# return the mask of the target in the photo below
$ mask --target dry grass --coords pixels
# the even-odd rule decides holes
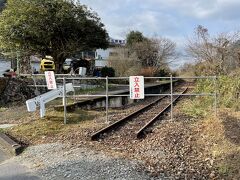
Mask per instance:
[[[181,103],[182,107],[179,109],[182,111],[183,115],[187,117],[187,119],[196,119],[193,124],[195,130],[197,131],[196,138],[199,148],[204,147],[204,152],[207,156],[212,157],[210,160],[213,165],[216,169],[217,173],[222,177],[228,179],[240,179],[240,112],[237,112],[232,109],[223,108],[218,110],[218,118],[215,117],[214,109],[207,105],[203,105],[196,99],[192,100],[188,99]]]
[[[200,122],[199,131],[201,136],[198,140],[199,145],[203,145],[207,148],[205,149],[206,153],[211,153],[214,159],[214,165],[217,169],[220,174],[228,179],[240,179],[240,112],[236,113],[228,109],[223,109],[219,114],[220,119],[211,117],[204,120]]]
[[[89,130],[101,127],[104,125],[100,123],[96,123],[98,117],[104,117],[104,112],[79,110],[72,112],[67,113],[67,123],[65,126],[63,116],[63,112],[54,111],[53,108],[48,108],[46,111],[46,116],[42,120],[39,116],[39,112],[34,112],[31,116],[31,121],[27,116],[27,112],[24,111],[26,116],[18,119],[19,125],[5,130],[5,132],[14,137],[19,141],[25,144],[36,144],[48,142],[55,139],[59,136],[76,132],[80,132],[84,129],[89,129]],[[8,114],[9,118],[12,114]],[[8,109],[7,112],[11,112]]]
[[[35,115],[35,113],[31,113],[27,112],[27,110],[26,106],[22,105],[18,105],[20,106],[15,106],[7,108],[0,108],[0,115],[1,113],[0,120],[0,124],[6,124],[4,123],[15,124],[22,123],[23,121],[27,121]]]

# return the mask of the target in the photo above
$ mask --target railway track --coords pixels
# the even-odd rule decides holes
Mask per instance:
[[[155,121],[159,119],[158,118],[170,108],[171,108],[171,103],[170,103],[166,106],[158,113],[144,125],[141,129],[136,132],[137,139],[138,138],[142,138],[145,134],[146,130],[153,124],[154,124]],[[174,104],[180,97],[180,95],[178,95],[178,96],[174,98],[172,103]],[[188,88],[187,88],[182,92],[180,93],[182,94],[186,92]]]
[[[91,136],[91,140],[106,139],[112,140],[118,138],[123,138],[127,136],[129,139],[129,137],[133,139],[140,138],[144,137],[144,136],[147,132],[150,126],[161,116],[167,111],[168,111],[171,106],[171,103],[169,99],[169,96],[162,96],[152,102],[124,117],[112,124],[111,124],[104,128],[98,131]],[[178,96],[173,98],[173,103],[176,102],[180,95]],[[181,93],[185,93],[187,89],[187,88],[180,92]]]

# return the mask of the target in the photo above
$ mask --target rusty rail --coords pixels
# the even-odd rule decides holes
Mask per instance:
[[[152,102],[142,108],[141,108],[130,114],[125,117],[124,117],[110,125],[98,131],[91,136],[91,140],[96,140],[100,138],[102,134],[106,133],[116,128],[121,126],[122,125],[130,119],[140,113],[154,105],[160,101],[167,96],[163,96]]]
[[[144,137],[147,127],[148,128],[164,113],[171,107],[171,103],[169,103],[165,108],[154,117],[147,123],[138,131],[137,130],[136,136],[137,138],[141,138]],[[189,88],[186,88],[181,94],[176,97],[172,103],[175,103],[181,95],[182,94],[184,94],[187,90]]]

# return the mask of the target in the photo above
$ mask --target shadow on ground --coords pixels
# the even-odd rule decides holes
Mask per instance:
[[[236,118],[237,117],[229,116],[229,115],[225,117],[227,118],[224,118],[222,122],[224,126],[225,132],[225,137],[232,143],[238,145],[240,145],[240,119]]]
[[[240,151],[235,151],[225,157],[224,158],[221,163],[220,163],[218,168],[219,172],[223,175],[223,177],[230,179],[240,179],[240,168],[239,170],[240,164]]]

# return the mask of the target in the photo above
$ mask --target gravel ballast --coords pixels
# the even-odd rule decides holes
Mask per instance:
[[[130,161],[119,158],[106,156],[102,152],[98,152],[90,150],[86,148],[78,147],[74,147],[70,145],[63,144],[57,143],[52,144],[46,144],[34,146],[27,148],[24,153],[20,156],[16,157],[16,160],[25,165],[29,167],[34,169],[37,173],[40,176],[44,179],[58,180],[61,179],[80,179],[84,180],[101,179],[125,179],[129,180],[142,179],[155,179],[143,170],[138,162],[134,161]]]

